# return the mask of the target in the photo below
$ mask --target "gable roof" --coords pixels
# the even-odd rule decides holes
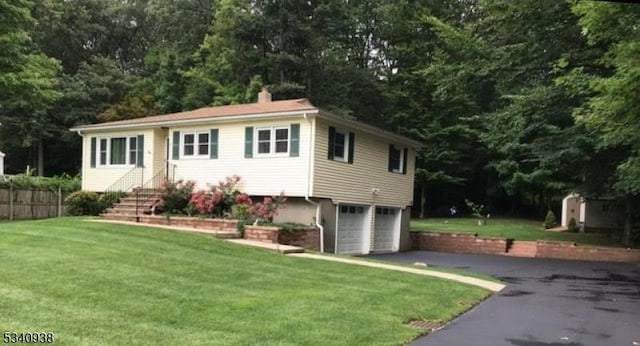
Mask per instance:
[[[102,123],[78,126],[70,129],[73,131],[78,131],[92,129],[106,129],[118,127],[125,127],[137,125],[162,123],[171,124],[178,122],[182,122],[213,119],[225,117],[248,116],[262,115],[274,113],[288,113],[293,112],[297,113],[306,111],[315,112],[319,111],[307,99],[294,99],[290,100],[274,101],[262,103],[241,104],[207,107],[201,108],[193,110],[167,114],[150,116],[126,120],[114,121]]]
[[[223,121],[234,121],[259,117],[268,117],[297,116],[301,114],[317,115],[329,120],[356,128],[363,131],[386,137],[417,147],[422,147],[421,143],[404,136],[399,135],[356,120],[343,118],[321,110],[314,106],[306,99],[293,99],[286,100],[207,107],[186,111],[161,115],[150,116],[132,119],[77,126],[69,130],[78,132],[89,130],[103,130],[145,128],[153,126],[165,126],[181,124],[198,124],[213,120]]]

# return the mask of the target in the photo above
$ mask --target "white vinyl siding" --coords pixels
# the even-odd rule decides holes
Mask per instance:
[[[330,198],[336,203],[360,203],[372,205],[381,204],[396,207],[404,207],[412,204],[415,150],[409,150],[407,157],[407,174],[400,174],[389,172],[389,164],[388,160],[389,144],[388,140],[353,129],[344,129],[354,132],[355,136],[353,164],[347,164],[327,158],[328,147],[329,127],[333,126],[338,130],[343,129],[323,119],[317,119],[316,124],[315,149],[313,188],[313,197]]]
[[[162,135],[162,131],[155,131],[151,129],[145,130],[137,130],[129,132],[122,131],[106,132],[93,132],[83,131],[83,148],[82,189],[84,190],[101,192],[110,186],[124,175],[134,169],[137,161],[137,156],[132,153],[131,147],[131,139],[135,140],[136,148],[139,144],[136,139],[139,134],[144,136],[144,145],[143,161],[145,164],[145,168],[140,168],[143,172],[141,179],[141,183],[151,178],[159,163],[164,161],[154,160],[153,154],[157,151],[162,154],[165,152],[162,146],[158,149],[154,137],[155,133]],[[111,165],[110,138],[128,138],[125,148],[125,164]],[[96,167],[90,167],[91,157],[91,138],[96,138]]]
[[[283,191],[289,196],[305,196],[307,190],[310,126],[309,122],[301,117],[285,121],[281,119],[274,121],[257,121],[219,124],[214,127],[218,129],[218,158],[214,160],[169,160],[176,165],[176,179],[191,179],[197,182],[197,188],[207,188],[207,183],[215,184],[227,177],[235,174],[241,177],[239,189],[251,195],[275,195]],[[299,147],[299,156],[293,157],[289,156],[290,147],[289,140],[291,135],[290,124],[300,124]],[[245,158],[245,129],[248,125],[253,127],[253,157]],[[261,130],[268,130],[269,153],[258,154],[259,134]],[[190,132],[208,131],[211,126],[200,128],[171,128],[171,131]],[[287,143],[285,152],[284,137],[286,133]],[[262,138],[266,143],[268,135],[264,134]],[[278,146],[282,152],[275,152]]]

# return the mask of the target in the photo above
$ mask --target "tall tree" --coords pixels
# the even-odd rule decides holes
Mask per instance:
[[[581,36],[576,17],[566,2],[551,0],[540,1],[524,0],[516,2],[504,0],[484,0],[479,2],[479,15],[482,19],[473,24],[475,31],[492,47],[491,54],[486,66],[496,82],[496,88],[500,97],[495,103],[495,110],[484,116],[486,127],[482,137],[494,155],[489,166],[498,175],[501,189],[512,198],[512,206],[517,207],[516,201],[535,206],[540,216],[552,206],[552,201],[558,201],[561,196],[580,182],[580,177],[567,162],[579,162],[584,155],[585,146],[580,143],[585,139],[574,125],[571,109],[582,102],[554,80],[560,73],[558,67],[569,64],[583,64],[588,57],[585,40]]]
[[[597,136],[597,148],[601,151],[611,153],[614,160],[619,159],[615,166],[615,171],[608,173],[615,179],[610,193],[619,193],[624,199],[626,215],[622,242],[630,246],[632,240],[633,223],[638,222],[637,211],[640,206],[638,199],[640,195],[640,86],[637,81],[640,74],[640,27],[640,7],[630,4],[596,3],[584,3],[574,2],[573,9],[580,17],[580,23],[585,34],[593,45],[603,45],[607,49],[601,60],[608,69],[607,73],[599,74],[586,74],[590,81],[591,97],[576,113],[576,118]],[[577,73],[585,75],[585,71],[578,70]]]
[[[0,52],[0,121],[3,125],[2,134],[3,143],[8,147],[7,151],[12,154],[14,149],[18,151],[26,147],[32,155],[27,155],[35,158],[38,174],[43,174],[43,139],[48,133],[48,110],[56,99],[62,95],[55,89],[56,75],[59,69],[59,65],[57,61],[42,54],[32,42],[28,29],[35,24],[30,12],[33,3],[21,0],[0,0],[0,41],[2,48]],[[17,157],[10,157],[7,166],[7,170],[17,170],[16,163],[23,163]]]

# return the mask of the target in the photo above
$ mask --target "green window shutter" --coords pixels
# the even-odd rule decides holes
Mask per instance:
[[[144,135],[137,135],[137,141],[136,139],[137,148],[136,155],[137,153],[136,162],[136,166],[139,167],[144,167]]]
[[[408,152],[408,148],[404,148],[403,155],[403,163],[402,172],[403,174],[407,174],[407,166]]]
[[[355,139],[355,135],[353,132],[349,132],[349,139],[348,158],[348,163],[352,164],[354,161],[354,149]]]
[[[253,127],[245,127],[245,158],[252,158],[253,154]]]
[[[97,142],[97,138],[95,137],[91,137],[91,147],[90,149],[91,153],[90,162],[90,166],[91,168],[95,168],[96,166],[96,160]]]
[[[290,156],[293,157],[298,157],[299,155],[299,146],[300,128],[300,124],[291,124],[290,133]]]
[[[394,148],[395,147],[391,144],[389,145],[388,158],[388,171],[391,172],[393,171],[392,162],[391,158],[393,154]]]
[[[333,161],[334,157],[334,153],[335,137],[336,129],[333,127],[329,127],[328,149],[328,159]]]
[[[217,129],[211,129],[210,132],[210,158],[213,159],[217,159],[218,157],[218,136],[219,130]]]
[[[178,131],[174,131],[173,134],[172,153],[172,159],[174,160],[178,160],[180,156],[180,132]]]

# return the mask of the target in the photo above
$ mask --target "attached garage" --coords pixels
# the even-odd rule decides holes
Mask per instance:
[[[335,244],[336,253],[343,254],[365,254],[369,252],[370,234],[370,206],[340,204],[338,210]]]
[[[379,207],[375,207],[375,214],[373,242],[373,251],[378,252],[389,252],[398,251],[399,247],[399,241],[401,222],[401,211],[399,208]]]

